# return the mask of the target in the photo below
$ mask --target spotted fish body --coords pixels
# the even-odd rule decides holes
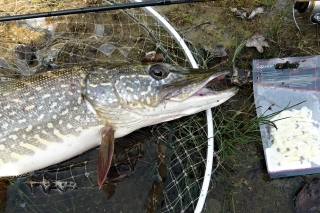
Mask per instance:
[[[0,117],[0,176],[9,176],[18,175],[41,168],[39,165],[47,166],[61,161],[67,159],[64,155],[69,152],[69,149],[78,150],[74,155],[80,154],[84,151],[96,146],[100,143],[98,132],[102,124],[87,108],[82,97],[85,87],[82,86],[84,78],[88,71],[77,66],[76,68],[47,73],[3,84],[0,84],[0,104],[1,108]],[[84,139],[92,140],[87,144]]]
[[[0,84],[0,176],[15,176],[43,168],[68,159],[99,145],[104,138],[102,130],[107,127],[114,129],[114,138],[119,138],[143,127],[189,115],[220,104],[234,95],[238,89],[233,88],[222,92],[209,91],[203,88],[208,82],[222,77],[227,73],[201,72],[186,70],[163,63],[152,65],[133,65],[114,67],[100,66],[74,67],[41,74],[10,82]]]

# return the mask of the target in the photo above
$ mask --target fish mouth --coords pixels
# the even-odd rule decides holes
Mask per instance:
[[[155,107],[151,110],[144,110],[143,113],[141,109],[137,110],[130,110],[133,112],[141,116],[144,123],[148,122],[150,126],[151,125],[176,119],[181,117],[186,116],[200,112],[205,110],[211,108],[215,107],[223,103],[229,99],[237,93],[239,89],[235,86],[230,88],[216,91],[206,87],[207,85],[225,78],[225,76],[230,72],[222,72],[209,75],[201,80],[177,89],[170,93]]]
[[[210,76],[199,82],[191,84],[175,90],[164,98],[164,101],[182,102],[190,98],[201,97],[213,95],[216,95],[225,91],[229,91],[230,89],[231,88],[224,90],[220,91],[216,91],[210,88],[208,88],[208,86],[225,78],[229,73],[230,72],[224,72],[217,74],[213,74]],[[234,86],[231,90],[236,90]]]

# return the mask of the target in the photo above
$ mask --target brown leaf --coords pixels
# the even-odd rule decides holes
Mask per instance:
[[[263,40],[265,40],[264,36],[258,33],[257,33],[251,37],[251,38],[246,41],[246,47],[256,47],[256,48],[261,54],[263,51],[263,47],[269,47],[268,43],[265,41]]]
[[[147,55],[140,61],[144,63],[155,62],[164,62],[165,60],[164,55],[161,53],[156,53],[155,51],[152,51],[145,54]]]

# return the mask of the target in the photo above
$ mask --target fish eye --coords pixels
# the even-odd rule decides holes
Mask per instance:
[[[161,80],[167,77],[169,73],[169,69],[167,69],[167,67],[161,64],[154,64],[156,65],[152,65],[149,69],[149,75],[156,80]]]

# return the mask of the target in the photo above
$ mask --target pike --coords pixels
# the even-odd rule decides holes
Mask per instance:
[[[58,70],[39,74],[25,78],[0,84],[0,176],[16,176],[44,168],[71,158],[100,145],[98,156],[98,184],[100,189],[106,178],[111,164],[114,147],[114,139],[122,137],[140,128],[190,115],[221,104],[237,93],[238,89],[234,87],[221,91],[214,91],[205,87],[209,83],[222,79],[228,73],[209,70],[186,69],[163,63],[147,65],[136,64],[121,66],[76,66],[69,68],[59,68]]]

